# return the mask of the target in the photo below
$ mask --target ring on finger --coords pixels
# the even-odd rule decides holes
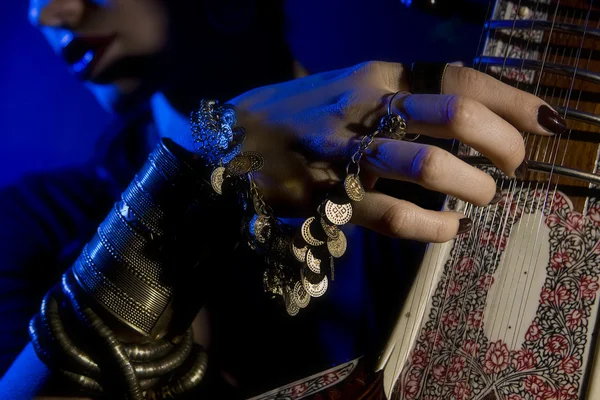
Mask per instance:
[[[409,138],[406,137],[407,124],[403,116],[396,114],[392,111],[392,105],[397,96],[403,95],[403,99],[412,93],[405,91],[398,91],[391,96],[387,108],[387,114],[381,118],[379,125],[377,129],[380,135],[390,139],[410,141],[416,140],[420,135],[413,135]]]

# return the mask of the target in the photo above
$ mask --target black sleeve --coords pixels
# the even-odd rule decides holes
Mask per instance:
[[[91,165],[28,177],[18,183],[0,190],[0,377],[29,340],[27,328],[30,319],[38,310],[41,299],[48,289],[57,282],[62,272],[70,266],[79,253],[83,244],[93,235],[94,230],[110,208],[114,198],[109,185],[97,177],[95,168]]]

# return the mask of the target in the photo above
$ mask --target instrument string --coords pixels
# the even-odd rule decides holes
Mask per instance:
[[[443,279],[437,286],[443,288],[445,295],[442,299],[444,303],[448,297],[448,290],[449,286],[454,280],[454,270],[457,264],[456,260],[466,255],[462,247],[463,238],[461,237],[455,241],[455,250],[451,256],[451,262],[447,265],[452,269],[448,273],[444,272],[442,275]],[[539,159],[540,155],[545,161],[548,156],[548,159],[553,159],[553,165],[555,165],[556,159],[559,151],[560,137],[551,138],[543,140],[545,147],[542,153],[542,143],[537,146],[532,147],[530,151],[531,152],[535,149],[535,156],[531,153],[532,159]],[[465,215],[470,216],[475,215],[476,219],[474,219],[474,228],[482,226],[488,226],[490,212],[492,212],[492,223],[489,225],[493,227],[496,216],[496,212],[490,210],[498,206],[488,207],[485,212],[478,212],[476,207],[467,203],[465,206]],[[527,195],[523,196],[523,194],[531,193],[531,182],[525,192],[523,189],[523,182],[519,185],[517,181],[510,179],[508,188],[510,200],[507,204],[512,204],[512,200],[515,196],[518,192],[517,205],[518,206],[513,208],[513,215],[512,220],[514,221],[514,215],[519,208],[520,199],[524,198],[523,211],[524,213],[527,200]],[[495,265],[500,254],[501,237],[500,233],[504,232],[506,229],[511,207],[503,209],[502,221],[496,233],[497,242],[496,247],[495,261],[490,266],[490,268]],[[471,257],[476,256],[473,258],[478,259],[485,258],[487,251],[487,247],[482,258],[480,258],[481,246],[477,246],[478,240],[473,233],[478,232],[477,228],[472,230],[471,234],[462,236],[469,236],[470,239],[467,243],[468,247],[467,254]],[[548,38],[548,42],[542,58],[542,67],[539,72],[538,79],[535,90],[535,93],[539,95],[540,83],[541,78],[544,72],[544,68],[548,53],[549,47],[557,16],[557,11],[560,4],[559,0],[555,10],[553,23]],[[531,213],[534,210],[536,199],[539,205],[543,197],[544,204],[543,209],[545,209],[548,199],[550,189],[551,179],[548,183],[547,189],[544,182],[542,185],[541,192],[545,192],[545,196],[537,195],[530,204],[531,204]],[[439,313],[437,316],[435,326],[437,332],[436,336],[440,336],[440,324],[442,315],[446,308],[443,304],[439,309]],[[462,315],[465,314],[466,303],[463,295],[462,303],[460,300],[455,303],[461,310],[459,317],[459,322],[463,319]],[[435,350],[434,345],[437,338],[432,338],[429,361],[429,366],[426,371],[430,371],[430,366],[433,359],[431,356]],[[452,353],[455,351],[456,347],[455,345],[459,335],[459,329],[457,328],[454,335],[451,348]],[[567,51],[564,48],[560,57],[558,51],[553,54],[555,60],[558,58],[564,60]],[[523,297],[517,296],[513,298],[513,303],[509,309],[514,310],[516,298],[521,297],[521,306],[518,308],[521,309],[523,304],[527,305],[527,301],[522,302]],[[537,246],[537,242],[539,238],[540,227],[543,220],[541,220],[537,230],[538,231],[535,237],[534,250]],[[411,337],[414,337],[415,332],[419,328],[418,324],[419,320],[417,318],[417,322],[413,324]],[[525,227],[525,232],[531,230],[532,234],[535,228],[534,224],[529,228],[529,220]],[[502,67],[502,71],[500,74],[500,79],[502,80],[506,63],[506,54],[504,60]],[[524,287],[524,291],[527,286],[531,287],[534,274],[530,274],[530,278],[529,285],[527,285],[527,279]],[[486,309],[488,300],[489,288],[484,293],[486,293],[484,310]],[[524,141],[527,143],[530,139],[530,133],[524,133]],[[523,260],[522,267],[521,269],[525,268],[525,257],[517,256],[517,261],[522,258]],[[544,97],[547,98],[549,87],[544,87]],[[442,386],[442,391],[445,387],[448,372],[446,370],[446,375],[444,378],[444,383]],[[556,85],[552,90],[551,98],[554,98],[556,93]],[[520,82],[521,78],[521,71],[517,75],[517,86]],[[434,290],[436,285],[429,285],[429,294]],[[572,83],[566,102],[570,97],[573,89],[573,85]],[[523,322],[522,317],[523,312],[519,312],[518,315],[521,319],[519,325]],[[559,98],[562,97],[563,88],[559,88]],[[533,194],[537,193],[539,182],[537,182]],[[469,374],[466,376],[470,377],[470,373],[473,365],[469,364]],[[467,331],[466,326],[463,333],[463,338],[466,337]],[[532,36],[531,34],[527,40],[527,45],[528,47]],[[581,47],[578,52],[577,60],[579,60],[581,53]],[[473,276],[469,275],[469,284],[472,282]],[[432,297],[429,295],[425,297],[425,302]],[[510,37],[514,36],[514,24]],[[499,186],[503,189],[504,183],[504,179]],[[520,220],[517,228],[517,232],[521,227]],[[421,301],[424,296],[423,290],[421,290]],[[449,363],[452,359],[452,354],[447,359]],[[558,182],[554,188],[554,193],[556,193]],[[441,251],[438,255],[438,260],[443,254]],[[573,52],[572,48],[570,53],[571,53],[569,58],[572,58]],[[550,201],[551,205],[554,199],[554,194]],[[504,285],[508,280],[506,279],[502,279]],[[512,282],[514,282],[515,275],[513,272]],[[397,364],[395,368],[400,368],[401,364]],[[539,139],[533,135],[533,140],[537,140]],[[509,226],[509,230],[513,230],[513,226]],[[513,342],[518,338],[514,335]],[[477,335],[481,335],[481,330],[479,330]],[[536,2],[536,10],[539,3],[541,2]],[[482,41],[483,34],[480,38],[480,44]],[[405,331],[404,338],[406,336],[407,324]],[[575,19],[575,13],[573,13],[573,19]],[[523,62],[520,69],[523,70]],[[579,93],[579,99],[581,96],[581,90]],[[563,152],[563,160],[566,152]],[[504,308],[505,314],[508,308]],[[414,296],[412,300],[413,301],[417,298]],[[479,68],[481,71],[481,64],[479,64]],[[486,273],[490,275],[491,270]],[[494,325],[496,323],[497,317],[494,321]],[[488,67],[486,64],[486,73]],[[510,262],[507,266],[512,265]],[[538,142],[542,142],[541,138]],[[547,151],[549,147],[551,151]],[[538,248],[538,252],[542,248]],[[504,317],[500,320],[504,321]],[[519,5],[522,3],[519,0]],[[568,17],[568,13],[565,17]],[[506,50],[508,51],[508,45]],[[526,291],[530,292],[530,289]],[[494,37],[496,33],[494,32]]]
[[[448,265],[450,266],[449,273],[443,272],[442,277],[443,281],[437,284],[430,285],[430,292],[434,291],[437,285],[444,294],[434,326],[435,332],[435,336],[430,341],[427,352],[428,364],[423,375],[423,380],[428,380],[436,349],[436,345],[438,338],[442,337],[442,333],[440,329],[441,325],[441,319],[444,313],[445,306],[445,302],[448,297],[448,291],[450,284],[453,280],[455,271],[456,261],[460,256],[460,250],[462,247],[462,243],[468,235],[462,235],[455,240],[453,253],[451,255]],[[468,217],[472,216],[474,206],[469,203],[465,203],[465,209],[464,214]],[[479,44],[485,46],[483,38],[486,30],[482,30]],[[441,261],[442,252],[440,252],[438,259],[438,266]],[[420,326],[418,319],[415,324],[417,330]],[[453,146],[457,145],[461,147],[455,140]],[[423,300],[427,301],[432,297],[429,297]],[[425,386],[421,385],[421,392]],[[475,229],[476,222],[473,220]],[[478,68],[481,69],[481,63]],[[491,9],[488,6],[488,11]],[[459,148],[459,155],[461,151]]]
[[[528,183],[526,190],[524,190],[524,182],[510,181],[513,182],[510,200],[505,203],[508,207],[502,210],[507,214],[503,216],[503,220],[507,220],[511,212],[512,204],[514,204],[514,214],[511,219],[511,231],[515,230],[513,226],[516,214],[520,206],[521,199],[523,199],[523,207],[525,207],[528,198],[521,195],[524,193],[530,193],[531,189],[531,183]],[[533,21],[528,31],[524,31],[523,35],[527,38],[525,47],[521,50],[520,55],[522,60],[520,68],[516,73],[517,78],[515,87],[518,88],[522,80],[526,80],[526,76],[523,71],[525,60],[529,58],[529,47],[531,43],[531,38],[534,37]],[[497,265],[500,255],[499,249],[503,236],[513,234],[512,232],[505,232],[507,222],[499,226],[495,234],[499,239],[495,260],[491,265]],[[495,285],[501,285],[500,289],[498,293],[503,293],[508,281],[506,277],[508,273],[508,268],[504,268],[500,273],[499,282]],[[504,314],[501,321],[496,317],[490,318],[492,322],[490,333],[494,332],[496,328],[496,324],[504,321]],[[536,2],[536,7],[532,14],[534,20],[539,13],[538,9],[540,2]],[[528,133],[524,133],[524,140],[526,148],[531,137]],[[514,233],[518,233],[522,227],[520,219],[517,224],[517,229]],[[514,277],[515,269],[511,269]],[[506,310],[507,307],[501,307],[500,309]],[[516,203],[512,201],[517,196]],[[490,292],[486,291],[486,298]],[[523,228],[527,231],[527,225]],[[508,295],[505,301],[509,301]],[[534,141],[537,136],[533,135]],[[487,307],[487,297],[486,299],[486,309]],[[519,13],[518,9],[514,12]],[[515,34],[512,31],[511,36]],[[531,154],[526,157],[530,158]],[[505,264],[511,265],[510,262]],[[511,285],[509,288],[515,287]],[[507,255],[512,257],[512,254]]]
[[[499,249],[502,243],[503,237],[502,235],[506,229],[508,218],[510,211],[510,206],[503,216],[503,221],[496,233],[498,241],[495,255],[495,259],[490,265],[490,269],[498,263],[498,258],[500,255]],[[523,183],[521,183],[521,188],[517,189],[519,183],[511,179],[511,184],[514,189],[510,191],[509,200],[506,204],[513,204],[513,200],[515,193],[519,193],[519,197],[517,200],[517,206],[514,210],[515,214],[522,194],[530,192],[530,187],[524,193],[523,188]],[[491,279],[486,281],[484,306],[483,310],[486,310],[488,301],[489,290],[492,283]],[[523,53],[525,58],[530,39],[532,36],[532,26],[530,29],[530,34],[528,37],[526,48]],[[521,79],[523,67],[523,62],[520,70],[517,75],[517,86]],[[481,335],[483,329],[480,329],[477,334],[477,338],[475,343],[479,343],[479,335]],[[468,379],[470,379],[472,366],[471,364],[469,367]],[[507,279],[504,278],[500,280],[506,285]],[[492,276],[491,271],[487,271],[487,276]],[[498,318],[493,318],[494,325]],[[537,2],[535,16],[537,13],[537,7],[539,4]],[[501,72],[500,79],[505,75]],[[514,34],[514,32],[511,32],[511,39]],[[474,347],[473,352],[477,351]],[[514,221],[514,214],[512,219]],[[487,389],[482,392],[485,393]],[[501,271],[503,274],[505,271]]]
[[[580,63],[582,50],[585,44],[585,39],[589,23],[589,19],[593,8],[593,0],[592,0],[589,5],[586,17],[585,16],[584,30],[581,39],[580,45],[575,59],[574,72],[572,76],[568,93],[564,101],[564,107],[566,108],[571,101],[573,90],[575,84],[577,71]],[[550,205],[547,209],[546,204],[548,201],[548,193],[546,194],[545,203],[542,210],[552,210],[558,187],[560,176],[557,175],[552,197],[550,201]],[[570,140],[571,131],[570,130],[565,141],[561,162],[561,166],[564,162]],[[558,146],[552,164],[554,167],[559,151]],[[576,102],[576,109],[579,105],[579,99],[581,95],[581,90],[579,93],[579,97]],[[548,181],[550,187],[553,170],[551,170],[550,176]],[[526,304],[531,293],[530,290],[527,294]],[[588,66],[591,59],[591,51],[588,60]],[[519,324],[520,326],[523,322],[523,318],[520,319]],[[542,249],[540,245],[540,247],[537,258]],[[544,222],[541,219],[540,225]]]
[[[452,263],[453,269],[457,269],[459,261],[467,259],[469,261],[473,260],[473,265],[469,272],[466,280],[463,284],[466,288],[462,295],[455,301],[454,307],[450,312],[456,313],[457,324],[453,338],[446,338],[450,341],[450,355],[446,359],[445,371],[442,386],[442,394],[444,392],[454,357],[455,351],[459,349],[458,343],[464,343],[468,333],[467,323],[468,321],[467,311],[473,312],[468,305],[467,293],[469,289],[475,282],[477,275],[477,266],[475,263],[486,258],[488,252],[488,248],[480,245],[480,239],[478,233],[483,228],[488,226],[493,226],[497,215],[498,204],[492,205],[485,207],[477,207],[470,204],[470,210],[469,215],[474,222],[473,228],[468,235],[468,241],[467,249],[463,250],[458,247],[456,252],[458,259]],[[461,323],[463,327],[462,341],[460,334]],[[453,288],[460,293],[461,288]],[[454,282],[454,285],[458,285],[459,279]],[[503,182],[500,189],[503,190]]]
[[[473,207],[473,210],[479,210],[479,212],[474,211],[477,218],[469,235],[470,243],[470,247],[465,251],[461,252],[461,257],[465,257],[471,260],[485,260],[488,252],[488,247],[480,245],[479,231],[488,226],[493,226],[496,218],[497,205],[491,206],[487,206],[484,211],[483,207]],[[456,344],[461,330],[461,324],[463,324],[462,331],[462,342],[464,342],[468,333],[468,319],[466,312],[468,301],[467,292],[472,285],[478,269],[473,267],[469,274],[467,288],[462,297],[462,305],[461,298],[457,298],[456,307],[449,312],[456,313],[457,323],[450,347],[450,356],[445,358],[447,361],[445,367],[444,379],[442,383],[442,394],[444,394],[447,381],[457,348]],[[511,34],[504,52],[504,58],[499,76],[501,80],[504,73],[513,35]],[[515,25],[518,18],[518,12],[514,12],[513,25],[511,33],[515,32]],[[470,312],[477,313],[477,305],[475,304]],[[472,365],[470,362],[467,377],[470,377]],[[521,0],[518,1],[517,10],[521,7]],[[495,37],[497,47],[501,42]],[[486,64],[485,73],[488,73],[488,67]],[[492,213],[492,221],[489,221],[490,215]],[[454,269],[458,265],[453,262]],[[486,275],[489,275],[490,271],[486,270]],[[503,190],[503,182],[500,189]],[[488,234],[488,241],[491,237]],[[480,254],[483,249],[484,254]],[[446,312],[443,308],[441,312]],[[489,268],[493,268],[490,264]]]
[[[506,224],[508,214],[506,214],[504,218],[504,223],[500,223],[499,232],[495,233],[496,242],[497,247],[495,253],[495,258],[497,259],[500,253],[498,251],[502,241],[502,237],[500,233],[504,232]],[[502,68],[500,74],[500,80],[504,75],[504,71],[506,67],[506,60],[508,53],[510,49],[510,42],[514,34],[514,21],[516,21],[517,15],[517,11],[515,11],[515,19],[513,22],[513,29],[510,36],[509,43],[506,48],[504,60]],[[492,276],[491,272],[491,268],[497,263],[495,262],[488,266],[488,269],[483,277],[485,279],[484,283],[486,287],[485,291],[486,297],[489,292],[489,288],[491,284],[491,280],[486,278]],[[486,211],[487,211],[484,224],[483,225],[484,227],[488,226],[487,223],[492,208],[497,208],[495,207],[488,207]],[[452,353],[448,360],[452,362],[454,350],[456,349],[455,343],[457,343],[455,339],[451,347]],[[481,246],[478,246],[479,242],[478,240],[474,240],[470,243],[474,246],[479,250]],[[479,254],[475,254],[475,259],[485,259],[485,253],[482,258]],[[471,375],[471,370],[473,366],[471,363],[469,366],[469,371],[467,375],[469,378]],[[467,328],[465,325],[463,337],[463,341],[467,334]],[[478,330],[476,343],[478,342],[479,336],[482,330]],[[461,314],[461,320],[465,308],[463,303]],[[520,0],[517,7],[515,10],[520,9],[521,3]],[[470,254],[471,258],[474,255],[471,248]],[[480,221],[484,213],[479,213],[480,217]],[[494,220],[497,213],[493,212]],[[487,302],[487,297],[484,301],[485,305]],[[472,275],[468,280],[472,281]],[[494,225],[493,220],[490,226]],[[512,186],[516,188],[516,183]],[[481,226],[483,224],[479,223],[477,225]],[[472,232],[477,232],[480,230],[475,230]],[[446,381],[448,372],[446,372]],[[478,309],[477,305],[474,310]],[[459,331],[457,328],[456,335]],[[487,254],[487,246],[485,251]],[[521,72],[520,70],[519,75],[520,77]],[[520,190],[519,193],[523,193]],[[490,238],[488,234],[488,240]],[[465,323],[467,320],[465,317]],[[521,68],[522,71],[523,64]]]
[[[475,309],[485,311],[488,298],[487,298],[492,281],[486,277],[492,276],[491,272],[496,264],[499,253],[499,248],[502,242],[502,234],[505,229],[508,213],[504,208],[500,216],[500,221],[497,232],[485,232],[489,239],[495,239],[496,243],[496,248],[494,252],[494,260],[489,264],[487,269],[482,277],[486,280],[484,282],[485,290],[484,288],[485,295],[483,299],[483,308],[481,308],[481,302],[475,305]],[[518,183],[514,180],[510,180],[508,190],[507,200],[506,204],[512,204],[515,193],[523,193],[517,189]],[[502,80],[505,74],[505,66],[512,39],[515,35],[514,22],[513,27],[509,36],[509,41],[507,45],[502,69],[499,75],[499,79]],[[514,9],[515,21],[521,7],[520,0]],[[475,343],[479,343],[480,336],[483,328],[480,326],[476,334]],[[469,368],[467,374],[467,379],[471,379],[473,364],[469,364]],[[474,357],[478,347],[474,346],[471,351],[470,357]],[[524,62],[522,62],[520,70],[517,74],[517,78],[521,76]],[[503,190],[504,179],[501,186]],[[521,79],[516,79],[518,84]],[[493,229],[494,223],[490,224]],[[529,46],[529,39],[526,44]],[[486,259],[485,255],[482,260]]]
[[[417,274],[416,280],[422,282],[422,286],[413,293],[409,302],[410,305],[409,310],[413,310],[418,292],[420,295],[417,304],[426,304],[432,297],[432,295],[438,285],[430,284],[427,292],[425,293],[424,287],[429,280],[423,279],[422,275],[429,272],[429,268],[421,268]],[[412,327],[407,323],[404,328],[402,336],[402,341],[401,348],[405,349],[405,342],[414,338],[421,327],[421,321],[417,315]],[[410,351],[407,351],[404,357],[399,356],[396,360],[394,367],[394,377],[398,377],[400,377],[400,370],[406,363]],[[481,31],[477,48],[482,50],[486,45],[487,39],[486,30],[484,27]],[[427,263],[423,263],[423,265],[433,265],[440,266],[444,253],[440,251],[435,264]],[[493,5],[496,0],[489,0],[486,15],[491,15],[493,11]],[[460,149],[455,150],[456,146],[460,147],[460,145],[456,140],[452,142],[451,152],[460,154]],[[469,204],[465,204],[465,216],[470,216]],[[393,391],[392,396],[400,389],[397,384]],[[473,63],[472,68],[481,69],[481,62],[478,67]],[[428,356],[430,357],[434,349],[428,349]],[[406,332],[410,328],[410,337]],[[434,271],[434,279],[436,275],[436,271]],[[478,55],[482,52],[478,50]],[[426,379],[427,372],[424,376]],[[460,237],[457,241],[461,241]],[[434,344],[436,339],[434,337]],[[399,378],[398,381],[402,380]]]
[[[467,314],[467,306],[468,302],[467,293],[470,287],[474,284],[477,269],[475,265],[468,273],[468,281],[464,284],[467,289],[463,291],[462,295],[456,299],[454,310],[460,309],[457,313],[457,325],[450,346],[451,351],[450,355],[447,359],[449,364],[453,362],[455,352],[458,348],[457,343],[464,343],[468,333],[467,324],[468,319]],[[482,207],[472,207],[473,212],[476,212],[477,222],[473,227],[473,233],[478,232],[479,228],[494,224],[498,204],[486,207],[488,208],[483,212]],[[475,260],[484,260],[487,253],[487,247],[483,250],[483,246],[478,246],[478,236],[475,234],[469,236],[470,247],[467,252],[462,253],[460,259]],[[442,384],[442,393],[444,392],[451,366],[447,365]],[[463,326],[462,341],[459,336],[461,323]],[[457,269],[458,262],[453,264],[454,268]],[[461,288],[455,288],[460,294]],[[492,220],[488,221],[491,214]],[[480,253],[484,250],[484,254]],[[479,209],[479,212],[474,211]]]
[[[520,322],[517,328],[513,333],[512,339],[507,340],[510,343],[506,343],[506,338],[508,338],[508,330],[513,328],[510,321],[517,300],[520,300],[522,305],[523,294],[527,291],[527,281],[532,282],[535,274],[530,274],[525,281],[521,295],[516,294],[512,296],[512,303],[510,307],[501,307],[505,310],[501,319],[495,318],[494,325],[498,320],[501,324],[498,330],[498,338],[505,338],[505,343],[510,345],[510,349],[514,349],[520,333]],[[528,270],[525,270],[526,262],[526,258],[521,255],[530,253],[531,242],[528,242],[525,249],[521,248],[520,254],[517,254],[517,263],[513,264],[512,260],[513,256],[512,254],[505,264],[504,270],[510,269],[514,271],[512,275],[511,283],[510,287],[514,287],[518,294],[518,286],[515,286],[514,281],[516,276],[520,277],[527,274]],[[543,183],[541,190],[539,187],[539,182],[537,182],[533,191],[530,183],[525,193],[526,194],[522,212],[517,223],[517,233],[523,225],[523,216],[527,214],[527,202],[531,200],[531,207],[528,213],[533,213],[534,209],[538,208],[539,204],[536,205],[536,199],[540,198],[539,194],[545,192],[545,186]],[[557,12],[561,3],[557,3],[554,14],[552,28],[550,32],[542,60],[542,68],[538,76],[538,88],[539,86],[539,80],[542,76],[552,36],[554,24],[556,24]],[[534,159],[538,158],[542,142],[546,142],[547,147],[549,140],[543,140],[533,135],[533,145],[538,144],[537,146],[532,146],[531,149],[536,149],[536,155]],[[524,232],[529,232],[528,237],[532,237],[532,232],[535,227],[534,221],[530,222],[528,218],[524,228]],[[540,238],[538,227],[533,244],[534,250]],[[520,267],[517,267],[519,259],[523,260]],[[515,214],[518,212],[519,204],[515,209]],[[522,314],[518,312],[517,319],[519,319]],[[527,138],[532,136],[527,132]],[[508,281],[504,279],[504,285]],[[539,94],[538,89],[535,94]],[[530,200],[530,195],[534,196]],[[512,231],[507,234],[512,235]],[[508,313],[508,322],[506,319]],[[494,327],[492,333],[496,330]],[[503,290],[498,293],[502,294]],[[544,152],[547,153],[547,148]]]
[[[531,218],[531,226],[527,237],[534,237],[533,230],[537,231],[533,243],[529,242],[526,248],[521,248],[521,253],[517,258],[517,263],[513,263],[511,259],[506,264],[507,268],[511,268],[515,272],[510,287],[518,288],[520,278],[515,282],[516,277],[524,278],[522,285],[522,289],[518,295],[514,296],[510,306],[506,305],[504,316],[516,316],[516,324],[504,323],[499,332],[500,337],[508,337],[507,332],[514,325],[517,329],[513,330],[513,335],[508,344],[514,349],[520,339],[519,335],[528,302],[522,300],[526,298],[525,293],[530,293],[536,275],[535,271],[531,271],[531,265],[537,258],[533,256],[538,253],[544,238],[540,238],[540,225],[536,229],[535,219]],[[550,187],[549,182],[547,187],[543,182],[540,189],[538,181],[533,192],[527,191],[534,195],[530,210],[523,209],[522,215],[532,215],[539,207],[543,198],[547,196],[547,191]],[[542,156],[544,160],[556,153],[555,148],[559,138],[555,137],[539,137],[539,146],[534,146],[537,150],[536,155],[534,159],[539,159],[539,154],[541,150],[545,141],[546,145]],[[559,55],[558,51],[553,53],[556,62]],[[552,151],[548,152],[548,145],[551,144]],[[527,255],[531,255],[531,259],[527,260]],[[551,39],[551,34],[548,39],[550,44]],[[566,50],[563,50],[562,59]],[[564,19],[569,19],[566,14]],[[539,195],[546,192],[544,196]],[[547,52],[550,53],[550,46]],[[548,87],[545,90],[547,95]],[[543,223],[543,216],[540,222]],[[515,267],[520,264],[520,268]],[[517,306],[517,312],[514,311]]]

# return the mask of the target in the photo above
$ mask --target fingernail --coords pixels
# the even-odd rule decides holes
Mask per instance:
[[[526,161],[523,161],[519,167],[515,170],[515,177],[519,180],[525,180],[528,174],[528,166]]]
[[[471,219],[467,218],[463,218],[459,220],[459,226],[457,234],[459,235],[467,232],[471,230],[473,224]]]
[[[493,205],[498,203],[502,198],[502,192],[498,189],[497,189],[493,198],[489,203],[489,205]]]
[[[557,112],[546,105],[541,105],[538,110],[538,123],[543,127],[549,132],[553,134],[561,134],[565,132],[567,128],[565,119],[557,113]]]

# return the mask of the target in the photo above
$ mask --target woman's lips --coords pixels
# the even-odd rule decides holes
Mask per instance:
[[[65,60],[71,67],[76,76],[80,79],[85,80],[94,78],[94,69],[101,59],[103,55],[114,40],[116,36],[112,36],[96,37],[80,37],[72,36],[70,40],[64,41],[62,48],[62,55]]]

